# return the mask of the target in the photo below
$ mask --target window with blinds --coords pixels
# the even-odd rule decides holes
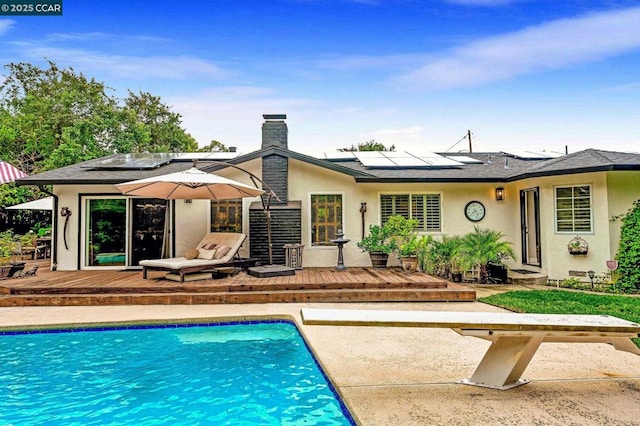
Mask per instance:
[[[588,185],[581,186],[555,187],[556,214],[556,231],[560,233],[564,232],[568,233],[583,232],[592,232],[592,216],[591,187]]]
[[[342,222],[343,204],[342,195],[338,194],[315,194],[311,196],[311,246],[319,246],[334,245],[329,241],[336,238],[337,231],[342,228]]]
[[[440,194],[384,194],[380,196],[381,216],[381,223],[384,225],[388,220],[390,216],[400,215],[408,219],[417,219],[419,222],[418,231],[427,232],[441,232],[441,199]]]

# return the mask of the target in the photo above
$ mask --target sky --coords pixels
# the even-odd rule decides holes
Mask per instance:
[[[318,156],[371,140],[406,151],[460,152],[470,149],[466,133],[470,131],[473,151],[541,150],[572,153],[587,148],[639,152],[640,144],[640,0],[591,1],[587,0],[220,0],[128,1],[63,0],[63,16],[0,16],[0,64],[27,62],[47,68],[47,59],[105,83],[115,97],[126,98],[127,90],[151,92],[182,116],[182,125],[203,146],[215,139],[244,153],[260,149],[262,114],[287,114],[289,149]]]

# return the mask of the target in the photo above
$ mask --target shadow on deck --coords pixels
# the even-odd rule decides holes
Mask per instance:
[[[143,280],[141,270],[63,271],[50,271],[48,262],[38,261],[40,268],[35,276],[0,280],[0,306],[127,305],[178,304],[226,304],[308,302],[428,302],[455,301],[476,301],[476,292],[471,288],[418,272],[406,274],[399,268],[378,269],[366,268],[350,268],[345,271],[337,271],[332,268],[307,268],[296,271],[295,275],[266,278],[253,277],[243,272],[227,270],[204,279],[181,283],[164,279],[165,272],[149,272],[149,279]]]

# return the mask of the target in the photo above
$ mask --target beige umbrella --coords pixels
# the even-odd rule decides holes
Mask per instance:
[[[39,199],[19,204],[7,207],[5,209],[24,210],[53,210],[53,197],[47,197]]]
[[[262,194],[263,190],[217,175],[205,172],[193,167],[187,170],[123,183],[115,185],[124,195],[139,196],[166,199],[202,199],[219,200],[258,196]]]

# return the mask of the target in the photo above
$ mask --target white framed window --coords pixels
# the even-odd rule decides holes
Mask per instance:
[[[335,239],[339,229],[343,229],[343,194],[311,194],[310,197],[311,246],[332,246],[335,245],[329,241]]]
[[[437,193],[413,193],[409,194],[380,194],[381,222],[382,226],[387,222],[390,216],[396,215],[400,215],[408,219],[417,219],[419,223],[417,231],[424,232],[441,232],[442,227],[441,222],[441,194]]]
[[[562,186],[555,187],[555,206],[556,228],[556,233],[591,233],[593,230],[592,193],[590,185],[578,185],[574,186]]]

